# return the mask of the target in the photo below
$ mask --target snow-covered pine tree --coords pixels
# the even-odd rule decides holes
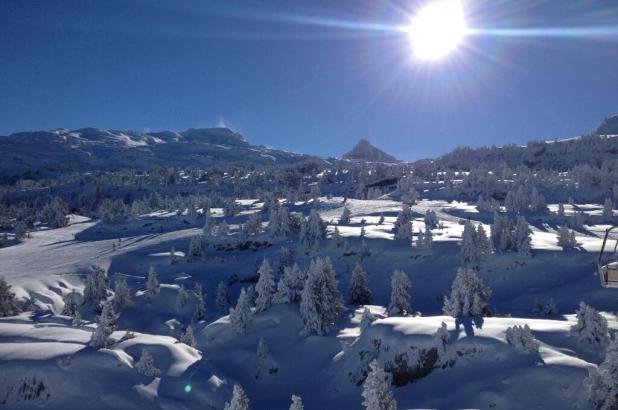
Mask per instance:
[[[183,284],[181,284],[178,291],[177,298],[178,307],[181,309],[185,306],[188,301],[189,297],[189,295],[186,289]]]
[[[488,304],[491,293],[491,289],[483,283],[481,279],[471,270],[460,268],[454,281],[451,288],[451,293],[449,297],[445,297],[443,311],[445,314],[456,318],[464,316],[482,316],[488,314]]]
[[[226,310],[230,304],[228,287],[222,280],[217,286],[215,303],[218,310]]]
[[[538,352],[539,348],[539,343],[534,337],[529,326],[526,324],[522,326],[515,325],[507,328],[506,332],[506,339],[509,344],[513,346],[518,350],[522,352],[533,353]]]
[[[532,212],[543,213],[547,212],[547,206],[545,197],[539,193],[535,186],[532,190],[530,197],[530,209]]]
[[[290,235],[292,231],[290,224],[290,216],[289,211],[287,207],[281,207],[279,210],[279,237],[286,237]]]
[[[435,211],[431,210],[427,210],[425,215],[424,220],[426,227],[426,229],[434,229],[438,227],[438,222],[439,222],[436,214]]]
[[[205,220],[203,228],[203,235],[208,238],[214,235],[214,229],[215,225],[214,220],[212,217],[210,209],[205,210]]]
[[[583,383],[593,408],[603,410],[612,410],[618,408],[618,338],[614,337],[606,350],[605,357],[602,363],[597,368],[591,367],[588,370],[589,374]]]
[[[270,210],[269,214],[268,229],[268,233],[271,238],[275,238],[279,236],[280,230],[280,221],[279,212],[277,208],[274,208]]]
[[[481,261],[485,257],[491,254],[491,245],[490,241],[482,224],[478,224],[475,238],[476,240],[476,245]]]
[[[67,316],[74,317],[78,311],[79,307],[78,306],[78,295],[74,288],[72,291],[68,293],[63,296],[64,308],[63,306],[62,314]],[[2,287],[0,278],[0,289]],[[0,301],[0,307],[2,304]],[[0,294],[2,293],[0,290]],[[0,298],[1,301],[1,295]]]
[[[224,410],[249,410],[249,400],[246,394],[240,385],[235,384],[233,388],[233,393],[232,398],[230,402],[226,402],[224,406]]]
[[[204,239],[203,235],[199,234],[194,236],[190,239],[189,249],[186,256],[187,261],[190,262],[196,261],[202,259],[204,256]]]
[[[557,214],[559,217],[565,217],[565,211],[564,204],[560,203],[559,203],[558,207]]]
[[[612,221],[613,219],[613,214],[614,204],[611,198],[606,198],[604,203],[602,215],[604,221]]]
[[[141,355],[139,360],[134,367],[137,372],[141,375],[148,377],[157,377],[161,375],[161,371],[157,368],[155,366],[153,357],[147,349],[142,349]]]
[[[314,333],[322,336],[332,325],[337,319],[343,311],[343,304],[339,292],[335,272],[328,257],[323,259],[318,257],[311,262],[301,296],[300,311],[306,333]]]
[[[577,246],[577,242],[574,231],[565,226],[558,227],[557,236],[558,246],[560,246],[564,249],[572,249]]]
[[[410,297],[411,284],[409,278],[403,271],[395,270],[392,275],[391,280],[391,297],[388,310],[389,314],[400,315],[406,315],[412,313],[412,309],[410,303],[411,295]]]
[[[256,301],[256,312],[261,312],[266,310],[273,304],[273,297],[274,283],[273,272],[269,261],[265,258],[259,268],[258,271],[259,278],[256,287],[257,296]]]
[[[114,294],[112,301],[114,309],[117,313],[131,304],[129,289],[126,281],[123,277],[115,281]]]
[[[344,208],[340,217],[338,225],[349,225],[350,223],[351,212],[347,206],[344,206]]]
[[[157,273],[154,267],[150,265],[147,280],[147,298],[151,298],[159,294],[160,290],[160,285]]]
[[[256,350],[257,366],[255,378],[260,379],[264,375],[271,374],[278,370],[275,362],[271,355],[268,347],[264,339],[265,338],[260,338]]]
[[[301,299],[301,294],[304,284],[307,275],[299,268],[297,264],[292,265],[294,266],[286,266],[284,269],[284,273],[278,284],[276,298],[278,303],[298,303]]]
[[[6,317],[15,315],[21,312],[16,303],[15,293],[11,291],[11,287],[8,283],[4,277],[0,277],[0,317]]]
[[[90,341],[90,345],[96,348],[110,348],[115,343],[110,337],[114,330],[117,317],[113,309],[111,301],[106,301],[103,305],[102,311],[97,320],[97,327],[93,333]]]
[[[465,221],[460,248],[461,262],[462,266],[477,270],[480,266],[481,257],[476,236],[477,231],[476,230],[470,221]]]
[[[446,323],[442,322],[440,327],[439,327],[434,335],[434,344],[437,350],[439,356],[444,355],[447,351],[450,339]]]
[[[304,410],[303,402],[302,401],[301,397],[296,395],[292,395],[291,398],[292,403],[291,404],[289,408],[289,410]]]
[[[366,379],[363,384],[363,390],[362,394],[363,400],[362,404],[366,410],[397,410],[397,403],[390,390],[390,377],[379,364],[377,360],[374,359],[370,364],[370,371]]]
[[[360,324],[360,328],[361,332],[362,332],[371,325],[371,323],[378,319],[377,318],[367,307],[365,307],[362,314]]]
[[[532,232],[526,220],[523,216],[519,215],[517,218],[514,235],[514,240],[517,252],[523,255],[530,255],[531,237]]]
[[[178,258],[176,254],[176,252],[174,246],[172,246],[170,250],[169,256],[170,260],[170,264],[174,264],[178,262]]]
[[[180,343],[183,343],[191,347],[196,347],[197,345],[192,327],[189,325],[181,336],[180,340]]]
[[[401,239],[411,241],[413,232],[412,225],[412,211],[408,205],[404,204],[402,208],[397,217],[394,227],[395,239]]]
[[[579,309],[576,311],[577,323],[571,327],[571,332],[576,339],[580,342],[594,344],[601,344],[606,342],[608,335],[608,321],[599,312],[590,306],[586,305],[583,301],[579,304]]]
[[[236,307],[230,309],[229,320],[234,331],[239,334],[245,334],[252,323],[254,315],[251,306],[250,299],[244,288],[241,291],[237,302]]]
[[[340,249],[343,245],[343,241],[344,243],[343,237],[341,236],[337,226],[335,226],[332,238],[335,242],[335,246]]]
[[[195,314],[194,315],[196,320],[199,321],[204,320],[206,316],[206,309],[203,291],[202,287],[200,283],[195,283],[194,293],[196,298]]]
[[[83,297],[83,303],[91,304],[96,308],[98,308],[99,304],[107,298],[109,286],[109,279],[105,270],[98,266],[92,266],[90,274],[87,277]]]
[[[358,263],[354,269],[351,276],[349,285],[350,301],[351,304],[355,304],[362,305],[371,304],[372,300],[372,293],[368,285],[368,277],[366,272],[362,268]]]

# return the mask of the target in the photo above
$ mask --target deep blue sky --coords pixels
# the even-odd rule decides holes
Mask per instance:
[[[338,26],[340,21],[381,25],[404,25],[422,1],[343,0],[195,1],[89,0],[61,1],[1,0],[0,5],[0,135],[24,130],[89,127],[143,130],[183,129],[224,124],[244,134],[253,143],[321,155],[340,155],[363,136],[402,160],[440,155],[457,146],[520,143],[530,140],[568,137],[592,131],[604,116],[618,113],[618,38],[597,28],[618,25],[618,1],[507,1],[493,0],[464,2],[469,25],[478,28],[595,28],[601,34],[589,36],[468,36],[464,47],[444,60],[430,63],[415,61],[404,33]]]

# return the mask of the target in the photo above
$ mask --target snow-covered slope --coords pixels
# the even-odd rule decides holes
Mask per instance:
[[[165,131],[152,133],[86,128],[72,131],[62,129],[51,131],[23,132],[0,137],[0,156],[4,159],[0,164],[0,179],[9,180],[20,176],[34,178],[59,175],[65,172],[80,172],[96,170],[113,170],[127,168],[144,170],[158,166],[181,166],[206,167],[214,164],[221,166],[237,163],[250,164],[284,164],[306,160],[309,156],[282,151],[249,144],[242,135],[225,128],[190,129],[182,132]]]

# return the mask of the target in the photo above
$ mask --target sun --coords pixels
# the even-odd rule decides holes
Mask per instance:
[[[410,25],[407,30],[414,54],[418,58],[424,60],[434,60],[442,58],[457,48],[461,43],[466,31],[466,26],[462,3],[458,0],[439,0],[429,4],[420,10],[412,17]]]

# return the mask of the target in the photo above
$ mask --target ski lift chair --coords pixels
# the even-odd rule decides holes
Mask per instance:
[[[604,258],[605,248],[610,232],[618,227],[616,226],[612,226],[606,230],[602,246],[597,263],[598,267],[598,272],[601,283],[602,286],[608,288],[618,288],[618,254],[616,253],[618,246],[618,239],[614,247],[614,262],[605,263]]]

